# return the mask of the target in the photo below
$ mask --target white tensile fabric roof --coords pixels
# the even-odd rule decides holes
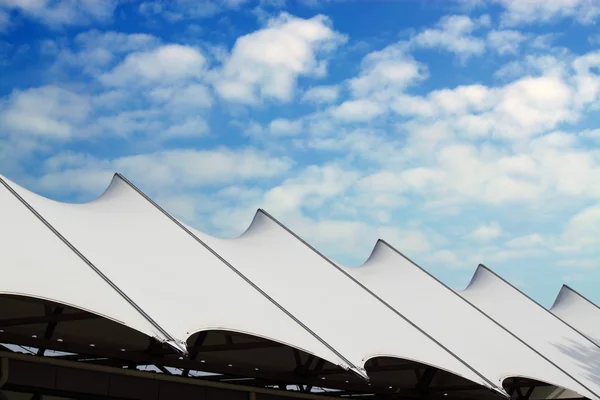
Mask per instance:
[[[600,365],[587,361],[600,359],[600,347],[554,315],[484,266],[480,265],[477,269],[468,287],[460,294],[500,324],[512,332],[539,354],[555,365],[567,374],[588,392],[594,394],[597,398],[600,391]]]
[[[186,351],[186,340],[195,333],[207,330],[236,331],[279,342],[315,355],[367,378],[364,364],[373,357],[384,356],[412,360],[444,370],[506,395],[501,383],[508,377],[525,377],[555,385],[592,399],[600,400],[600,374],[581,357],[600,357],[600,344],[592,342],[600,337],[600,311],[585,300],[567,298],[558,302],[550,313],[485,268],[480,266],[466,291],[454,292],[382,241],[378,242],[369,260],[359,268],[342,267],[323,256],[261,209],[246,232],[236,239],[221,239],[206,235],[174,219],[120,175],[116,175],[104,194],[88,204],[66,204],[43,198],[0,176],[0,242],[4,245],[0,257],[0,293],[27,296],[54,301],[100,315]]]
[[[368,261],[361,268],[348,268],[349,272],[362,283],[380,296],[383,301],[400,311],[426,331],[433,332],[458,355],[485,376],[497,378],[494,383],[501,384],[502,380],[511,376],[525,377],[567,388],[574,388],[583,386],[565,371],[571,368],[572,361],[565,362],[569,367],[562,371],[560,367],[531,348],[515,333],[506,329],[479,309],[410,261],[396,250],[383,241],[379,241]],[[494,297],[490,300],[502,307],[507,299],[500,297]],[[519,308],[508,308],[513,313]],[[593,393],[587,389],[588,397]]]
[[[566,285],[561,288],[558,296],[551,309],[552,313],[585,335],[600,346],[600,308]]]

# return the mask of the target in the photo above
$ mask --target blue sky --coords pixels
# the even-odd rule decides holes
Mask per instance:
[[[596,25],[600,17],[600,3],[586,0],[290,1],[209,0],[193,1],[0,0],[0,173],[34,191],[58,200],[80,202],[94,199],[107,186],[114,172],[121,172],[175,215],[200,229],[219,236],[237,236],[247,227],[257,207],[264,208],[329,256],[347,265],[358,265],[366,259],[377,238],[383,238],[452,287],[465,287],[478,263],[483,263],[548,307],[564,282],[600,304],[600,37]]]

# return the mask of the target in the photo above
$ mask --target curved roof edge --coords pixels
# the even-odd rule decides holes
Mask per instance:
[[[44,225],[96,274],[100,278],[107,284],[122,298],[142,316],[162,337],[157,338],[159,341],[167,343],[182,353],[187,354],[187,348],[185,344],[173,337],[166,331],[148,314],[87,258],[70,242],[57,230],[9,184],[3,176],[0,176],[0,184],[24,206]],[[104,193],[108,191],[113,184],[117,175],[116,173]]]
[[[482,379],[482,381],[488,384],[490,389],[506,397],[509,397],[503,388],[499,387],[465,361],[458,355],[453,352],[407,317],[398,311],[382,298],[359,281],[354,277],[344,270],[344,268],[334,262],[319,251],[262,208],[257,211],[261,212],[293,236],[307,247],[325,260],[328,264],[332,266],[352,281],[357,285],[376,299],[396,315],[405,321],[430,340]],[[386,246],[391,248],[396,251],[388,243],[379,238],[369,256],[363,265],[367,263],[376,256],[381,246]]]
[[[347,364],[340,366],[351,370],[366,380],[370,379],[365,369],[354,364],[301,321],[278,302],[270,296],[224,258],[210,247],[202,240],[195,235],[183,224],[165,210],[125,177],[121,173],[114,174],[128,185],[155,207],[186,233],[200,244],[253,288],[285,314],[320,342],[343,361]],[[251,224],[245,232],[250,231],[252,224]]]
[[[515,340],[536,355],[570,379],[579,384],[573,377],[546,357],[542,355],[535,349],[507,328],[497,321],[468,299],[462,296],[458,291],[451,288],[445,284],[432,274],[430,273],[383,239],[378,239],[376,246],[373,250],[368,258],[361,266],[351,268],[357,268],[368,267],[369,263],[377,258],[378,254],[384,251],[382,246],[385,246],[402,258],[409,262],[412,266],[416,268],[432,279],[467,305],[471,307],[478,312],[487,320],[488,320]],[[480,278],[484,276],[487,271],[491,272],[495,275],[489,268],[480,263],[467,287],[473,287],[480,283]],[[565,390],[576,392],[576,390],[561,386],[554,383],[554,385]],[[517,375],[508,375],[502,379],[504,380]],[[530,379],[547,382],[539,378],[528,378]],[[584,389],[586,387],[580,384]]]
[[[600,307],[567,285],[563,285],[556,298],[553,305],[550,309],[552,313],[566,323],[571,325],[579,330],[592,341],[600,347]]]
[[[466,288],[459,292],[463,297],[468,295],[473,291],[482,289],[487,286],[487,281],[494,280],[499,281],[518,293],[528,301],[537,307],[543,309],[542,313],[547,314],[576,334],[581,339],[589,343],[594,347],[600,347],[589,338],[573,327],[565,322],[557,316],[512,284],[488,267],[483,264],[479,264],[470,282]],[[501,322],[497,321],[493,316],[488,316],[493,320],[525,345],[530,348],[561,371],[579,385],[584,388],[600,400],[600,395],[595,392],[571,373],[566,370],[521,337],[521,335],[514,333]],[[484,311],[487,316],[488,312]]]
[[[575,332],[587,341],[600,349],[600,346],[585,335],[579,330],[563,320],[556,315],[531,297],[501,276],[494,271],[483,264],[479,264],[471,282],[472,283],[477,280],[476,277],[478,275],[478,271],[486,271],[490,273],[495,277],[499,279],[503,282],[508,285],[530,301],[536,305],[546,313],[554,318],[561,323],[565,325]],[[579,294],[580,293],[575,292],[584,299],[589,302],[589,301]],[[466,291],[471,284],[464,290]],[[564,288],[569,286],[563,285]],[[483,275],[480,272],[479,276]]]
[[[357,267],[346,267],[349,268],[361,268],[366,267],[377,258],[380,253],[384,252],[386,248],[390,250],[407,261],[413,266],[441,285],[450,292],[467,304],[471,304],[433,275],[427,271],[397,249],[384,239],[378,238],[369,256],[364,263]],[[497,385],[471,365],[461,357],[439,342],[415,324],[414,324],[419,330],[441,347],[453,356],[482,379],[489,384],[491,389],[503,396],[510,398],[510,395],[505,391],[503,387]],[[351,277],[356,283],[372,295],[379,301],[398,315],[405,319],[412,324],[413,323],[394,307],[380,296],[376,294],[355,278]]]
[[[550,312],[557,307],[558,307],[562,297],[569,292],[575,295],[585,302],[592,306],[600,311],[600,306],[596,304],[568,285],[567,284],[563,284],[553,304],[550,308]]]
[[[2,190],[6,197],[14,200],[15,204],[23,205],[28,207],[22,207],[22,212],[31,217],[31,221],[36,220],[45,223],[39,225],[40,229],[47,235],[54,238],[57,242],[61,242],[67,245],[71,244],[71,246],[65,246],[63,251],[71,256],[79,262],[89,261],[89,259],[83,255],[86,251],[81,252],[75,248],[72,244],[66,241],[65,237],[72,235],[73,231],[66,230],[66,233],[55,229],[48,221],[55,217],[54,223],[57,222],[55,213],[50,216],[46,216],[42,218],[40,213],[24,201],[23,197],[36,204],[37,201],[41,202],[37,206],[44,204],[71,207],[72,210],[77,210],[82,211],[86,205],[91,205],[96,202],[96,206],[101,205],[102,201],[110,205],[110,203],[120,196],[119,191],[123,188],[127,188],[131,193],[139,198],[141,202],[146,202],[144,193],[140,197],[140,192],[132,185],[120,174],[115,174],[112,179],[110,184],[99,197],[89,202],[76,204],[61,202],[50,199],[30,191],[8,180],[8,186],[7,190]],[[283,340],[279,340],[274,337],[262,335],[250,330],[249,334],[278,342],[305,352],[316,355],[340,367],[345,370],[350,370],[360,376],[364,379],[369,380],[365,371],[345,362],[343,357],[333,351],[327,350],[333,354],[328,354],[322,351],[319,351],[314,348],[311,350],[293,340],[289,342]],[[159,341],[168,343],[178,351],[183,353],[187,353],[187,341],[189,335],[184,336],[180,334],[172,336],[167,333],[166,335],[161,332],[153,325],[151,329],[141,330],[141,332],[149,336],[155,337]],[[99,269],[85,268],[91,265],[85,262],[86,265],[81,265],[82,269],[89,272],[97,282],[102,282],[101,285],[105,285],[109,282],[100,278],[98,273]],[[297,324],[291,317],[289,320],[290,324],[296,326],[299,331],[303,331],[307,335],[312,337],[310,333]],[[123,299],[110,285],[105,287],[118,298]],[[230,326],[213,325],[216,327],[210,329],[231,329]],[[74,302],[64,304],[76,304],[76,308],[91,309],[88,307],[82,307],[81,303]],[[144,318],[134,310],[132,311],[140,318],[142,318],[145,324],[149,323],[148,319]],[[186,235],[178,226],[173,225],[174,231],[181,231],[181,235]],[[148,310],[150,315],[154,317],[152,320],[159,319],[152,310]],[[290,315],[281,314],[281,318],[288,319]],[[156,209],[153,205],[149,204],[150,209]],[[18,197],[14,196],[12,192],[17,192]],[[255,294],[261,298],[264,297],[259,293]],[[327,347],[322,343],[319,344],[325,349]],[[61,303],[63,302],[54,298],[54,301]],[[247,288],[252,291],[255,290],[250,286]],[[206,330],[204,326],[197,330]],[[129,294],[131,287],[126,290]],[[105,313],[95,313],[101,315],[105,315]],[[312,340],[318,341],[314,336]],[[135,296],[132,296],[138,300],[141,300]],[[167,225],[172,222],[166,221]],[[157,210],[162,211],[159,206]],[[119,320],[117,317],[117,321],[126,321],[124,320]],[[116,192],[116,197],[112,195]],[[265,302],[270,302],[266,298]],[[130,326],[126,322],[125,326]],[[119,288],[123,293],[126,292]],[[63,246],[57,247],[63,249]],[[172,338],[165,337],[168,335]],[[53,228],[51,230],[45,228]],[[282,312],[279,308],[278,312]],[[161,320],[161,324],[165,321]],[[159,218],[163,218],[161,215]]]

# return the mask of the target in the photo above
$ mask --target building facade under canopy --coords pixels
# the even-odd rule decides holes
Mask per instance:
[[[313,398],[342,397],[413,399],[554,399],[583,398],[600,400],[600,309],[567,286],[562,288],[553,307],[548,311],[481,264],[468,287],[460,292],[446,286],[383,240],[378,241],[369,259],[361,267],[347,268],[324,256],[262,209],[258,210],[249,228],[239,238],[223,239],[207,235],[174,218],[125,178],[117,173],[104,194],[87,204],[60,203],[37,195],[0,175],[0,344],[0,390],[7,399],[31,398],[31,393],[46,398],[240,398]]]

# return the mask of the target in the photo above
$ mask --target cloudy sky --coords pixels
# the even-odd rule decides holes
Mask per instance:
[[[155,1],[63,0],[0,0],[0,173],[31,190],[61,201],[87,202],[102,193],[114,172],[121,172],[176,216],[211,234],[231,237],[241,233],[261,206],[336,261],[357,266],[367,258],[377,238],[383,238],[454,288],[465,287],[478,263],[485,264],[548,307],[564,282],[596,302],[600,302],[600,69],[600,3],[594,0],[490,0],[368,1],[202,0]]]

